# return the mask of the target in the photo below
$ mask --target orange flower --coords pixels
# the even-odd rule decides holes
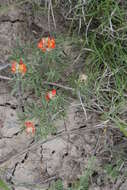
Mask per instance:
[[[55,39],[54,38],[46,37],[47,38],[43,38],[39,41],[38,46],[38,48],[42,50],[43,52],[48,51],[49,51],[55,48]]]
[[[38,41],[38,48],[40,49],[44,48],[43,47],[42,39],[39,43]]]
[[[25,125],[27,134],[31,134],[30,133],[34,134],[35,132],[35,127],[33,123],[34,122],[28,121],[24,123],[26,124]]]
[[[18,70],[19,68],[19,71],[20,73],[25,74],[27,70],[26,65],[24,64],[20,64]]]
[[[45,97],[47,101],[48,101],[54,98],[56,94],[56,90],[54,88],[53,90],[47,93]]]
[[[55,42],[54,38],[50,39],[49,37],[48,39],[48,49],[54,49],[55,47]]]
[[[20,73],[24,75],[25,74],[27,70],[26,66],[20,58],[20,60],[18,64],[15,60],[14,62],[13,60],[11,68],[12,73]]]
[[[16,73],[18,64],[16,61],[13,61],[11,67],[11,69],[12,73]]]

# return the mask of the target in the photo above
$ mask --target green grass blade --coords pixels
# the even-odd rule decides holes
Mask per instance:
[[[0,179],[0,189],[3,190],[10,190],[10,188],[8,188],[8,187],[2,179]]]

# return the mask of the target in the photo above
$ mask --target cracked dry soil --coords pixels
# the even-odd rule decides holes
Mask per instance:
[[[113,130],[111,125],[109,131],[107,129],[107,136],[103,132],[103,128],[107,126],[107,124],[100,125],[99,115],[95,113],[88,113],[88,119],[86,123],[83,112],[79,103],[74,100],[68,108],[67,117],[66,121],[59,121],[55,123],[58,129],[58,133],[47,138],[47,140],[40,140],[36,143],[33,137],[27,135],[21,128],[21,124],[16,114],[18,108],[18,104],[16,98],[10,95],[10,89],[5,81],[0,80],[0,176],[8,183],[12,190],[46,190],[52,182],[53,180],[62,179],[64,184],[65,189],[69,186],[82,175],[87,166],[90,157],[96,154],[96,168],[101,168],[108,156],[108,160],[112,159],[112,155],[111,152],[104,149],[105,145],[108,149],[112,149],[114,142]],[[0,11],[0,67],[8,63],[8,58],[11,53],[12,48],[15,47],[17,38],[21,44],[23,44],[28,41],[37,39],[42,34],[48,30],[47,25],[47,18],[45,15],[33,14],[30,3],[24,4],[22,7],[14,6],[15,0],[10,1],[6,0],[0,0],[0,5],[9,5],[8,9]],[[126,190],[127,184],[126,179],[120,179],[112,185],[109,181],[99,183],[96,178],[102,181],[101,177],[105,174],[100,170],[99,176],[95,178],[89,190],[108,190],[113,189]],[[56,21],[58,32],[62,32],[64,28],[59,22],[60,19],[56,17]],[[119,144],[123,141],[120,139]],[[51,24],[51,30],[53,27]],[[95,170],[96,173],[99,172]]]
[[[0,114],[5,116],[1,117],[0,140],[0,164],[1,172],[5,180],[16,190],[23,189],[24,187],[28,189],[32,189],[31,185],[36,189],[40,188],[46,189],[51,181],[58,179],[63,179],[64,185],[66,187],[76,179],[79,178],[83,171],[84,167],[87,162],[90,155],[94,152],[94,148],[96,143],[97,137],[93,132],[93,134],[89,131],[83,133],[83,131],[86,127],[82,111],[79,115],[83,117],[78,117],[78,102],[73,102],[70,106],[68,112],[68,117],[66,121],[66,130],[64,125],[64,121],[59,121],[57,124],[59,131],[56,136],[51,136],[46,140],[41,140],[38,142],[34,142],[34,138],[27,135],[21,130],[21,126],[16,115],[16,109],[12,105],[12,104],[16,105],[17,104],[15,99],[9,95],[6,88],[5,84],[1,82],[0,87],[5,92],[7,92],[7,94],[0,94]],[[87,128],[91,128],[89,122],[87,124]],[[89,121],[92,122],[92,118],[89,118]]]
[[[101,168],[108,156],[108,161],[113,156],[103,149],[106,143],[107,138],[103,132],[104,125],[99,125],[99,116],[95,114],[88,113],[89,115],[87,122],[85,121],[84,114],[78,101],[73,101],[68,108],[66,121],[59,120],[56,123],[58,130],[57,134],[50,136],[45,140],[40,140],[36,142],[33,137],[29,136],[23,131],[21,129],[21,125],[17,117],[16,113],[17,109],[16,107],[17,103],[15,98],[11,96],[8,90],[6,83],[0,81],[0,87],[4,93],[0,93],[0,118],[1,122],[0,131],[0,175],[9,185],[13,190],[47,190],[53,180],[62,179],[65,189],[69,186],[83,174],[88,165],[89,160],[91,156],[96,155],[95,172],[96,174],[98,171],[98,176],[92,178],[93,182],[89,189],[92,190],[109,190],[113,189],[125,190],[127,181],[124,178],[116,182],[114,187],[108,181],[99,185],[98,179],[103,180],[104,172],[97,168]],[[111,130],[109,130],[108,135],[109,138],[107,146],[112,147],[113,141]]]

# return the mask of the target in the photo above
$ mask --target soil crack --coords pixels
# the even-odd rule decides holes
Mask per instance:
[[[4,23],[8,22],[14,24],[18,22],[23,23],[26,21],[18,19],[14,20],[6,19],[3,18],[3,20],[0,20],[0,23]]]
[[[22,164],[26,162],[25,161],[28,159],[29,153],[30,152],[27,152],[24,157],[22,161],[21,162]]]
[[[0,107],[9,107],[14,110],[18,108],[18,105],[14,105],[7,102],[3,104],[0,104]]]
[[[19,136],[17,135],[23,131],[21,130],[17,132],[11,136],[2,136],[1,134],[0,139],[11,139],[15,136]]]
[[[12,178],[15,174],[16,168],[18,166],[19,162],[16,162],[14,168],[12,172]]]

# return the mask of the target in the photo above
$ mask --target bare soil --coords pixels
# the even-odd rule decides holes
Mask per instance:
[[[96,156],[95,166],[91,182],[90,190],[127,190],[127,181],[124,175],[127,168],[126,158],[120,168],[120,176],[114,181],[108,177],[102,167],[107,163],[115,163],[115,158],[121,155],[125,158],[127,154],[127,140],[112,124],[107,121],[107,124],[101,120],[99,113],[88,111],[88,120],[86,120],[80,102],[72,99],[72,103],[67,109],[67,117],[65,121],[60,120],[55,123],[58,129],[57,134],[51,135],[45,140],[35,141],[34,137],[28,135],[22,130],[22,126],[17,116],[18,104],[17,99],[11,96],[11,90],[7,82],[1,79],[0,80],[0,177],[6,181],[13,190],[36,190],[40,189],[46,190],[52,182],[53,180],[62,179],[65,189],[69,186],[76,180],[78,180],[87,168],[88,161],[92,156]],[[27,6],[21,8],[10,5],[7,10],[0,12],[0,67],[9,63],[8,58],[11,53],[12,47],[15,47],[17,37],[21,43],[25,43],[26,41],[38,39],[40,35],[47,31],[49,29],[47,25],[47,16],[37,14],[33,16],[31,11],[31,7],[28,3]],[[65,26],[61,26],[61,21],[59,16],[56,20],[58,33],[64,30]],[[52,29],[55,26],[51,25]],[[0,3],[4,3],[1,0]]]

